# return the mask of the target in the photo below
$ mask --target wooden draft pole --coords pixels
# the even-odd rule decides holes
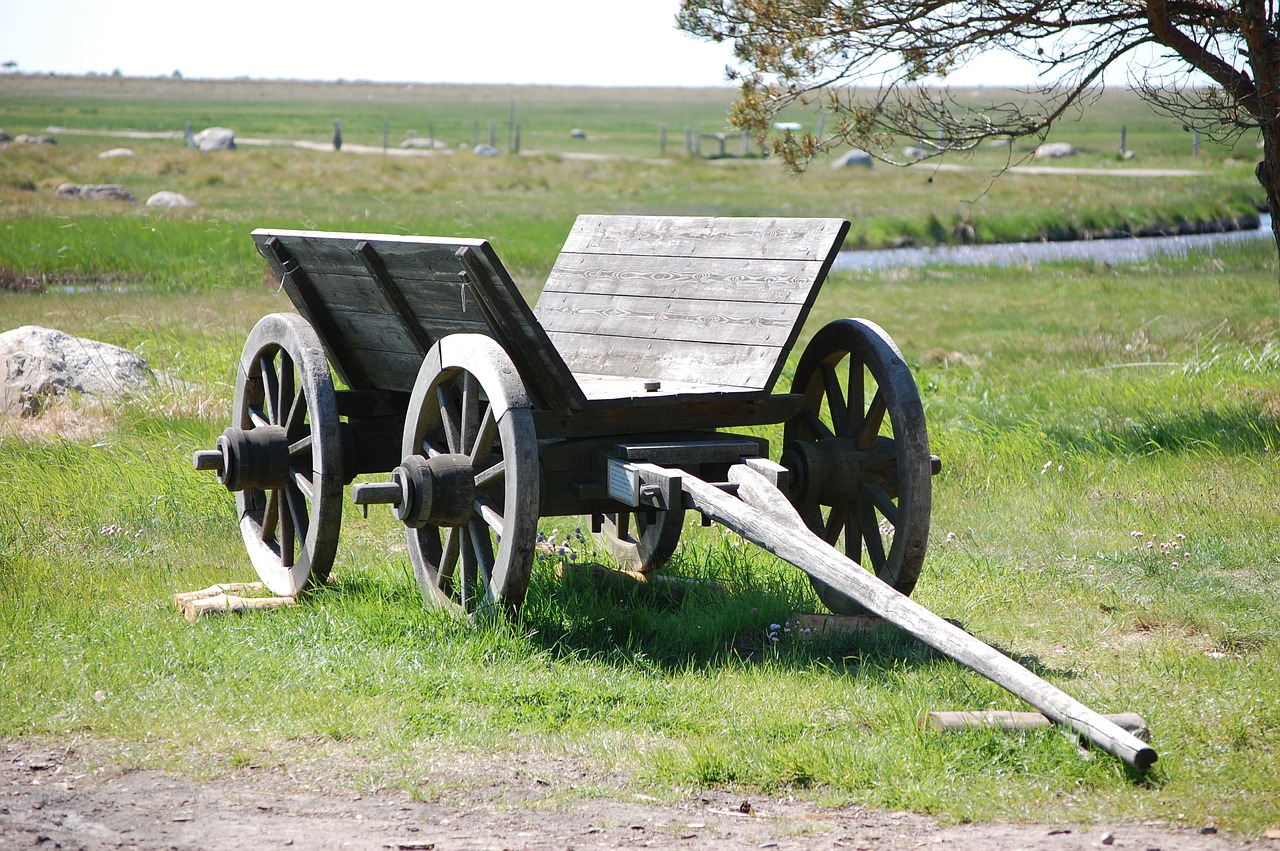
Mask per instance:
[[[1097,746],[1143,771],[1155,763],[1159,756],[1152,747],[999,652],[905,596],[810,532],[785,496],[761,473],[742,464],[731,467],[728,480],[736,486],[737,497],[682,471],[665,471],[678,478],[691,506],[755,544],[798,567],[932,647],[981,674],[1030,704],[1056,723],[1068,727]]]

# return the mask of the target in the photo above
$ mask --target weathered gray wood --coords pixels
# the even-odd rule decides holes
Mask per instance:
[[[737,498],[682,472],[682,487],[698,510],[842,593],[941,652],[967,666],[1020,697],[1054,721],[1068,727],[1124,761],[1145,770],[1158,759],[1153,748],[989,646],[901,594],[809,532],[789,502],[760,474],[740,464],[730,470],[730,480],[738,485]]]
[[[641,399],[630,400],[628,405],[612,404],[604,400],[594,401],[582,410],[569,413],[535,410],[534,418],[540,438],[580,437],[678,431],[692,431],[741,426],[775,424],[784,421],[799,411],[804,397],[792,394],[762,395],[756,393],[710,394],[691,397],[663,397],[648,403]]]
[[[834,219],[715,217],[612,216],[585,215],[579,217],[562,251],[576,253],[649,254],[663,256],[736,257],[811,260],[825,260],[833,242],[841,241],[848,226],[846,221]]]
[[[568,411],[584,407],[586,400],[568,367],[489,247],[485,245],[477,248],[465,247],[459,249],[458,256],[463,265],[469,290],[474,291],[480,307],[490,324],[490,334],[501,343],[513,360],[529,388],[544,408],[560,411]]]
[[[822,263],[814,260],[751,259],[730,257],[709,258],[670,256],[571,254],[559,255],[542,293],[589,293],[599,295],[646,296],[664,292],[676,297],[692,297],[798,305],[805,303]]]
[[[941,732],[956,732],[974,729],[992,728],[1013,731],[1043,729],[1051,727],[1053,723],[1047,716],[1038,712],[990,711],[979,712],[963,711],[931,711],[921,717],[919,722],[922,729],[930,729]],[[1149,741],[1149,728],[1142,716],[1135,713],[1105,714],[1107,720],[1144,741]]]
[[[580,216],[572,230],[533,311],[573,373],[694,382],[711,376],[722,385],[770,392],[849,225],[836,219]]]

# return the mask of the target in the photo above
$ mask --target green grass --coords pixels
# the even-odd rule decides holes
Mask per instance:
[[[1034,199],[1080,197],[1080,219],[1111,208],[1135,219],[1176,208],[1192,193],[1251,192],[1242,167],[1218,162],[1213,178],[1135,182],[1133,192],[1108,192],[1108,183],[1005,175],[983,196],[981,178],[939,172],[928,185],[913,171],[786,177],[775,164],[572,160],[556,156],[415,162],[247,148],[224,160],[194,155],[163,142],[137,144],[138,159],[111,165],[94,140],[0,152],[0,266],[53,282],[110,286],[0,296],[6,327],[36,322],[130,347],[194,386],[104,412],[52,410],[44,428],[9,422],[0,441],[0,736],[94,741],[131,762],[216,777],[247,766],[338,759],[364,767],[325,782],[444,795],[421,766],[430,754],[478,752],[500,758],[531,751],[576,757],[594,772],[579,795],[637,792],[669,798],[714,786],[924,811],[945,820],[1165,820],[1253,837],[1280,823],[1280,626],[1276,493],[1280,419],[1276,254],[1266,242],[1134,266],[1075,264],[1001,270],[958,268],[834,274],[822,292],[799,347],[828,319],[860,315],[883,325],[901,346],[925,398],[932,450],[944,459],[935,487],[930,555],[915,597],[1101,712],[1138,711],[1149,721],[1161,762],[1143,778],[1103,754],[1083,755],[1060,733],[932,735],[917,730],[918,714],[931,709],[1025,708],[1001,689],[902,636],[774,644],[771,626],[819,605],[803,575],[722,531],[689,525],[670,574],[713,581],[681,596],[652,589],[610,592],[556,579],[552,562],[538,562],[520,621],[467,627],[421,606],[399,528],[385,511],[347,511],[334,583],[294,609],[187,624],[172,609],[172,593],[251,576],[226,489],[190,468],[190,451],[210,446],[228,421],[233,364],[254,321],[289,304],[264,277],[246,231],[260,224],[491,236],[533,294],[577,211],[844,214],[855,207],[891,234],[980,198],[996,221],[1022,221]],[[164,214],[127,206],[68,206],[50,197],[58,181],[119,178],[140,194],[164,187],[203,193],[195,210]],[[23,109],[101,110],[102,126],[163,126],[155,97],[109,103],[99,90],[88,102],[50,96]],[[247,125],[274,132],[270,111],[237,106]],[[571,538],[581,518],[544,518],[543,530]],[[13,94],[0,95],[6,130],[20,132]],[[335,111],[317,96],[315,115]]]

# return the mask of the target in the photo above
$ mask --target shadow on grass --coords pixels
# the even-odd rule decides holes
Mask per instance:
[[[1066,424],[1046,424],[1043,431],[1050,440],[1067,449],[1085,453],[1102,452],[1115,455],[1142,456],[1164,453],[1233,453],[1260,454],[1269,451],[1280,439],[1280,427],[1260,409],[1236,405],[1228,410],[1187,410],[1172,416],[1164,415],[1147,422],[1136,423],[1117,431],[1089,431],[1070,427]]]

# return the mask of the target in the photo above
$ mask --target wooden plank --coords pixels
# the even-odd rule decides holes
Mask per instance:
[[[782,346],[790,336],[799,307],[766,303],[684,298],[661,295],[640,297],[578,293],[544,293],[537,305],[536,316],[547,331],[591,335],[624,335],[630,337],[681,342],[702,342]],[[584,340],[574,350],[590,349],[590,340]]]
[[[784,350],[779,346],[746,346],[716,343],[687,342],[674,346],[667,341],[624,337],[577,335],[554,332],[547,335],[575,372],[650,378],[666,381],[700,382],[712,375],[725,386],[753,390],[768,391],[775,374],[775,365]]]
[[[730,258],[715,258],[584,254],[563,252],[557,259],[543,289],[543,294],[561,292],[628,295],[650,295],[660,292],[679,298],[693,292],[699,298],[766,302],[774,304],[804,304],[822,268],[820,261]]]
[[[278,239],[269,236],[261,245],[263,253],[275,272],[282,276],[282,285],[301,314],[309,323],[325,345],[332,366],[344,383],[352,389],[364,389],[372,386],[363,367],[355,358],[345,340],[333,325],[332,318],[311,282],[304,268],[293,259],[288,250]]]
[[[369,242],[398,280],[456,280],[459,263],[454,255],[459,247],[484,245],[485,240],[463,238],[265,229],[256,229],[252,235],[259,245],[272,236],[280,240],[297,257],[304,258],[308,267],[322,268],[333,273],[358,276],[366,275],[365,267],[355,249],[360,242]]]
[[[575,376],[589,373],[680,382],[704,380],[711,374],[719,384],[771,392],[849,225],[842,219],[813,219],[579,216],[534,311]]]
[[[803,402],[803,394],[775,394],[741,393],[658,398],[646,404],[646,400],[628,400],[624,405],[611,401],[590,401],[584,409],[567,413],[534,410],[535,425],[540,439],[712,430],[719,428],[783,423],[798,414]]]
[[[718,217],[592,216],[579,216],[562,251],[571,252],[640,255],[790,259],[823,261],[838,248],[849,224],[839,219]]]
[[[919,718],[919,728],[945,732],[956,732],[975,729],[996,729],[1008,731],[1019,731],[1051,728],[1053,722],[1041,712],[989,711],[977,712],[965,711],[931,711]],[[1135,713],[1103,714],[1107,720],[1143,741],[1150,741],[1149,726],[1143,717]]]
[[[1068,727],[1100,747],[1143,771],[1155,763],[1158,754],[1148,745],[1004,655],[900,593],[809,531],[788,500],[761,475],[740,464],[730,470],[729,480],[738,485],[736,498],[687,474],[674,470],[694,508],[755,544],[789,562],[898,627],[1020,697],[1059,724]]]
[[[394,306],[395,312],[407,336],[411,338],[420,355],[424,355],[434,342],[433,338],[424,331],[414,311],[393,279],[385,263],[375,247],[368,240],[363,240],[356,244],[356,251],[371,276],[376,282],[386,300]]]
[[[565,411],[581,408],[586,400],[567,366],[490,247],[486,244],[477,248],[461,247],[458,254],[466,272],[467,290],[475,293],[481,310],[489,321],[491,334],[511,356],[527,388],[543,408]]]

